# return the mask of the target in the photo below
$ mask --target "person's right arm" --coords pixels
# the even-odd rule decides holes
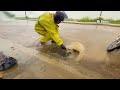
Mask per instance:
[[[57,29],[56,26],[50,23],[46,23],[42,22],[42,23],[44,26],[44,27],[54,42],[58,45],[63,49],[67,49],[66,48],[63,44],[63,42],[61,38],[60,38],[58,33],[56,29]]]

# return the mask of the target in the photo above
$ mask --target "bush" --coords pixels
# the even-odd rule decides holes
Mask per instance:
[[[79,18],[78,22],[93,22],[94,20],[89,17],[84,17],[80,19]]]
[[[76,19],[68,18],[70,19],[65,19],[65,21],[77,21],[77,19]]]

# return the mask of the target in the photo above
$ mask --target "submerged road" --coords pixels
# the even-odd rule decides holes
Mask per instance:
[[[119,49],[114,51],[110,53],[107,52],[106,49],[111,42],[119,35],[120,35],[120,27],[103,26],[97,25],[88,25],[74,24],[62,23],[58,26],[60,26],[60,36],[63,40],[65,43],[65,45],[69,45],[72,42],[79,42],[83,44],[85,48],[85,55],[79,63],[77,63],[73,60],[62,60],[59,57],[50,55],[44,50],[40,49],[41,47],[39,43],[39,37],[40,37],[34,30],[34,25],[35,21],[30,21],[18,20],[20,21],[6,22],[0,22],[0,51],[3,51],[4,54],[15,58],[18,60],[18,64],[11,68],[5,71],[4,70],[4,75],[3,79],[93,79],[112,79],[119,79],[120,77],[120,51]]]

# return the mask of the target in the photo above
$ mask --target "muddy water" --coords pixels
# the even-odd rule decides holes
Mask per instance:
[[[24,21],[20,20],[22,21],[6,22],[0,22],[0,51],[3,51],[5,55],[11,56],[17,59],[18,61],[18,65],[14,66],[14,67],[8,70],[4,71],[4,77],[2,78],[7,78],[11,79],[12,78],[16,78],[20,79],[21,78],[34,79],[55,78],[62,78],[66,79],[73,78],[87,78],[85,79],[94,78],[98,78],[96,79],[103,78],[120,78],[120,51],[116,50],[110,53],[107,53],[106,50],[107,46],[120,34],[120,27],[101,26],[93,25],[88,25],[70,24],[66,24],[64,23],[60,24],[60,35],[66,45],[68,45],[72,42],[78,42],[83,44],[85,48],[85,55],[79,63],[77,63],[72,59],[67,59],[63,57],[56,53],[54,49],[50,44],[50,42],[49,42],[47,47],[42,47],[39,42],[39,40],[40,36],[34,31],[34,21]]]

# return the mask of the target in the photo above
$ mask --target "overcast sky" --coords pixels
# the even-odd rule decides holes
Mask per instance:
[[[87,16],[93,18],[99,17],[100,13],[100,11],[65,11],[67,14],[69,18],[78,19],[83,18],[81,17],[86,17]],[[120,11],[103,11],[102,16],[104,18],[120,19]],[[28,18],[29,17],[37,17],[44,12],[46,11],[27,11]],[[15,15],[19,17],[20,16],[25,16],[25,11],[9,11],[7,12],[11,12],[15,14]],[[52,11],[50,12],[54,12],[56,11]]]

